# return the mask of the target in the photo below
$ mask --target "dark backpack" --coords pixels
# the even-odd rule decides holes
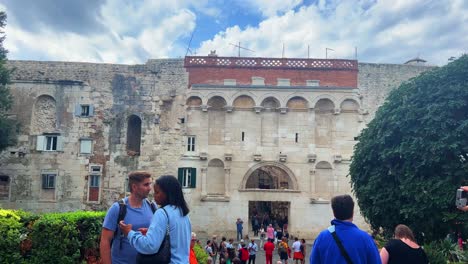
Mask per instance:
[[[117,226],[114,232],[114,238],[117,236],[119,228],[119,225],[120,221],[124,220],[125,217],[127,212],[127,206],[126,208],[125,198],[122,199],[118,201],[119,207],[119,214],[117,220]],[[156,209],[156,208],[155,204],[151,202],[147,199],[145,199],[145,200],[151,208],[153,214],[155,213]],[[120,234],[120,246],[119,248],[121,251],[122,247],[122,241],[124,237],[124,235],[121,231]]]

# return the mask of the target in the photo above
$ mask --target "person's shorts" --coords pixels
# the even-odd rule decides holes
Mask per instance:
[[[304,257],[302,253],[303,252],[294,252],[293,259],[296,260],[296,259],[300,260],[304,259]]]
[[[283,260],[287,260],[288,259],[288,255],[287,252],[282,252],[278,255],[280,255],[280,259]]]

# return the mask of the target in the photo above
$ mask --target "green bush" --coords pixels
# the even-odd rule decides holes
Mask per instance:
[[[84,212],[62,213],[34,214],[21,211],[0,209],[0,231],[4,239],[0,240],[0,264],[7,263],[80,263],[84,261],[95,262],[99,257],[99,242],[102,224],[106,212]]]
[[[428,259],[431,264],[435,263],[435,264],[457,263],[468,263],[468,251],[463,251],[459,249],[457,244],[447,240],[441,240],[439,241],[433,241],[430,243],[424,245],[423,247],[428,257]]]
[[[0,241],[0,263],[20,263],[22,258],[20,252],[20,245],[21,237],[22,225],[20,221],[20,216],[11,210],[6,210],[0,209],[0,234],[2,234],[2,238]]]

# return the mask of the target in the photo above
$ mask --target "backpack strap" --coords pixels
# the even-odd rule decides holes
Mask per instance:
[[[150,201],[147,197],[146,199],[145,199],[148,204],[149,205],[151,209],[153,214],[154,214],[157,209],[155,203]]]
[[[333,225],[329,227],[328,226],[328,230],[331,234],[339,248],[342,255],[345,259],[348,264],[353,264],[353,263],[350,257],[343,246],[341,241],[338,237],[336,233],[335,226]]]
[[[168,220],[166,231],[166,235],[169,235],[169,230],[170,232],[169,228],[170,222],[169,217],[167,213],[167,212],[164,207],[161,207],[161,208],[164,212],[165,213]]]
[[[125,217],[127,212],[127,206],[126,208],[125,198],[122,198],[122,199],[118,201],[119,208],[119,212],[117,220],[117,224],[116,228],[114,232],[114,238],[116,238],[119,232],[119,225],[120,221],[124,220]],[[122,241],[124,237],[124,235],[121,231],[120,233],[120,244],[119,249],[122,250]]]

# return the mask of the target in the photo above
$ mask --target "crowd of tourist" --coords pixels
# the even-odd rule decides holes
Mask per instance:
[[[194,249],[196,243],[203,247],[208,257],[207,263],[233,264],[238,263],[247,264],[255,264],[258,251],[264,251],[266,264],[272,264],[274,254],[278,254],[279,263],[287,264],[290,259],[296,264],[304,264],[306,257],[306,240],[289,234],[287,217],[280,220],[271,219],[267,213],[261,216],[257,213],[251,218],[254,238],[243,234],[243,220],[237,217],[236,224],[236,240],[222,236],[220,241],[215,234],[203,244],[192,231],[189,215],[189,210],[179,182],[174,176],[165,175],[157,178],[154,184],[154,204],[146,198],[151,190],[152,183],[150,173],[140,171],[129,173],[129,183],[130,195],[120,201],[113,204],[106,215],[101,235],[100,251],[103,264],[135,263],[139,264],[150,263],[198,264]],[[372,237],[353,223],[354,209],[354,201],[350,195],[339,195],[332,198],[331,203],[334,217],[329,228],[322,231],[316,238],[311,249],[309,260],[310,264],[324,263],[381,263],[386,264],[399,263],[428,264],[428,259],[423,249],[418,245],[410,228],[405,225],[398,225],[395,229],[394,237],[379,251]],[[467,207],[459,210],[468,211]]]

